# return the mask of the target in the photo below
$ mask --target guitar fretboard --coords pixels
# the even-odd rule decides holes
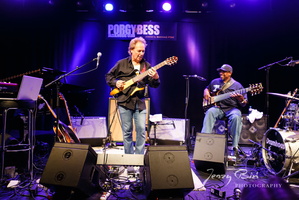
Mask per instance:
[[[228,98],[232,95],[231,94],[235,93],[239,93],[242,94],[246,93],[251,89],[249,88],[243,88],[245,89],[241,89],[231,92],[222,94],[212,97],[214,98],[214,102],[218,102]]]
[[[147,71],[138,75],[133,78],[133,81],[134,83],[139,81],[146,77],[148,74],[147,75],[148,69]],[[156,71],[157,70],[167,64],[167,62],[165,61],[162,62],[153,67]]]

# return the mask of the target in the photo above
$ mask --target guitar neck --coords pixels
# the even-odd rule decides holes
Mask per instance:
[[[57,115],[56,114],[49,104],[46,99],[43,99],[45,98],[40,95],[38,97],[38,98],[42,99],[51,113],[54,118],[57,119]]]
[[[126,82],[126,83],[123,89],[124,91],[127,87],[128,88],[135,83],[142,80],[144,78],[148,75],[148,70],[142,73],[127,81]],[[152,68],[155,68],[157,70],[165,65],[167,63],[164,61],[162,62],[157,65]]]
[[[72,120],[71,119],[69,110],[68,105],[66,99],[65,99],[63,94],[61,93],[59,94],[61,98],[64,102],[65,107],[67,115],[69,122],[69,126],[73,127],[72,124]]]
[[[243,88],[245,89],[240,89],[232,92],[221,94],[213,97],[214,99],[214,101],[215,103],[221,101],[225,99],[230,98],[230,96],[234,93],[238,93],[242,94],[246,93],[251,89],[249,88]]]
[[[147,72],[150,70],[147,70],[147,71],[138,75],[133,78],[132,79],[134,83],[139,81],[146,77],[148,74]],[[160,63],[153,67],[151,68],[155,68],[153,69],[157,70],[164,66],[165,64],[166,66],[166,61],[164,61]]]

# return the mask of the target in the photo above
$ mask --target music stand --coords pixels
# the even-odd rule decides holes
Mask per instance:
[[[155,147],[157,145],[156,138],[156,130],[158,122],[161,122],[162,120],[162,114],[156,114],[154,115],[150,115],[149,121],[151,122],[151,125],[154,125],[154,143]]]

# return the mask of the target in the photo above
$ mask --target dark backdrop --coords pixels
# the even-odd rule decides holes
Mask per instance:
[[[107,40],[106,35],[106,24],[110,22],[125,21],[135,22],[152,21],[170,22],[178,24],[176,41],[149,41],[145,58],[154,65],[171,56],[176,56],[180,59],[176,65],[163,67],[159,71],[162,83],[158,89],[150,90],[151,104],[151,115],[160,113],[167,117],[174,118],[184,118],[186,95],[186,81],[183,74],[196,74],[207,78],[206,82],[195,79],[190,79],[188,117],[196,131],[200,131],[204,114],[201,106],[202,102],[202,91],[209,81],[218,76],[216,69],[224,63],[232,65],[234,69],[233,77],[247,87],[253,83],[262,83],[266,87],[266,79],[269,78],[269,91],[284,94],[298,87],[298,65],[292,67],[282,66],[275,64],[262,70],[257,69],[291,56],[299,60],[298,49],[299,44],[298,7],[298,3],[290,0],[281,1],[277,0],[265,0],[257,6],[240,6],[233,9],[216,9],[209,13],[184,14],[180,11],[176,13],[122,13],[115,15],[105,13],[90,7],[88,12],[82,12],[68,5],[50,6],[37,2],[15,5],[21,1],[11,1],[15,4],[1,4],[0,26],[1,70],[0,78],[5,78],[45,67],[65,72],[71,71],[95,58],[98,52],[102,53],[99,68],[89,73],[81,73],[91,70],[96,67],[96,62],[91,62],[63,80],[62,88],[69,103],[72,114],[76,114],[73,108],[75,104],[86,116],[107,116],[108,111],[109,87],[105,84],[104,75],[114,64],[118,60],[127,56],[128,41],[116,40]],[[285,99],[277,96],[269,96],[269,106],[270,126],[274,125],[285,105]],[[261,94],[249,98],[250,106],[267,114],[267,98],[264,90]],[[51,93],[53,88],[44,89],[46,95]],[[248,106],[242,111],[247,114]],[[49,83],[53,78],[44,82]]]

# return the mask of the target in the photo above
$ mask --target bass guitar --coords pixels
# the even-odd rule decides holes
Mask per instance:
[[[59,120],[55,123],[57,124],[53,126],[53,129],[56,134],[56,136],[59,142],[70,143],[80,143],[80,141],[76,139],[76,135],[72,129],[65,124]],[[43,96],[39,95],[38,98],[42,100],[46,105],[49,110],[54,118],[57,120],[57,116],[56,114],[47,101]]]
[[[249,92],[250,92],[252,96],[260,93],[263,89],[263,87],[261,83],[257,84],[250,84],[250,86],[249,87],[238,90],[237,90],[230,92],[214,96],[211,96],[208,100],[204,99],[203,100],[203,107],[204,111],[208,110],[209,108],[215,105],[216,105],[217,102],[230,98],[231,95],[235,93],[243,94]]]
[[[111,96],[115,95],[125,90],[134,84],[140,81],[148,75],[148,70],[144,72],[125,82],[124,87],[120,88],[114,88],[110,93]],[[166,65],[172,65],[176,63],[177,63],[178,57],[174,56],[173,56],[169,58],[168,58],[162,62],[157,65],[153,67],[156,71],[157,70]],[[140,88],[136,87],[131,93],[130,95],[132,95],[136,92],[144,89],[145,88]]]

